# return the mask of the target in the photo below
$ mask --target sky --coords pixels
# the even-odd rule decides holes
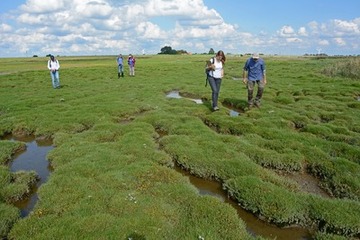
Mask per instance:
[[[227,54],[241,54],[257,52],[272,55],[300,55],[321,53],[331,55],[360,55],[360,0],[258,0],[254,1],[234,0],[88,0],[0,0],[0,57],[32,57],[33,55],[44,56],[48,54],[63,56],[133,54],[137,55],[159,53],[163,47],[168,46],[176,50],[183,50],[195,54],[208,53],[212,47],[215,51],[222,50]]]

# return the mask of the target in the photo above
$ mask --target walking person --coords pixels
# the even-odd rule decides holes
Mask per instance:
[[[118,67],[118,78],[123,77],[124,77],[123,66],[123,58],[122,54],[119,54],[119,55],[116,60]]]
[[[129,71],[129,75],[131,76],[135,76],[135,62],[136,62],[135,58],[131,53],[128,58]]]
[[[246,84],[247,88],[248,96],[248,104],[249,108],[253,107],[255,105],[256,107],[260,107],[260,102],[263,94],[264,88],[267,82],[266,77],[266,68],[264,60],[260,58],[258,53],[254,53],[251,58],[247,59],[243,69],[243,83]],[[258,86],[257,93],[255,99],[254,101],[253,99],[253,94],[256,83]]]
[[[60,88],[59,71],[60,65],[58,60],[52,55],[50,55],[50,59],[48,61],[48,68],[50,71],[50,73],[52,81],[52,85],[54,89]]]
[[[215,57],[211,58],[209,64],[207,68],[208,71],[207,76],[207,80],[212,90],[212,110],[214,111],[218,111],[219,109],[218,105],[218,101],[220,90],[222,79],[224,76],[224,71],[223,67],[225,63],[226,59],[224,52],[222,50],[218,51]]]

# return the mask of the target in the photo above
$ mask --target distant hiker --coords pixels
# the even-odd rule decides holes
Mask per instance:
[[[58,60],[52,55],[50,55],[50,60],[48,60],[48,68],[50,71],[50,73],[52,81],[52,85],[54,89],[60,88],[59,71],[60,65]]]
[[[119,54],[119,55],[116,60],[118,67],[118,78],[119,78],[121,77],[119,76],[124,77],[123,66],[123,58],[122,54]]]
[[[265,71],[266,73],[266,68],[264,60],[260,58],[258,53],[254,53],[251,58],[247,59],[243,69],[243,83],[246,84],[248,93],[248,106],[253,108],[254,104],[258,107],[260,106],[260,101],[262,97],[265,86],[267,82],[266,77]],[[253,93],[255,84],[259,85],[258,86],[257,93],[255,100],[253,100]]]
[[[135,76],[135,61],[136,63],[135,57],[131,54],[130,53],[128,59],[129,71],[129,75],[131,76]]]
[[[221,50],[217,52],[216,56],[211,58],[207,67],[208,71],[207,76],[207,80],[212,90],[212,109],[213,111],[217,111],[219,110],[218,103],[218,99],[221,85],[222,79],[224,76],[224,71],[223,66],[226,60],[225,53]]]

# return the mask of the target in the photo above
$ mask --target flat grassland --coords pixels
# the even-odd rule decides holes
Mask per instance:
[[[91,239],[257,239],[246,231],[246,226],[232,207],[211,196],[200,196],[188,179],[173,169],[175,164],[199,177],[220,181],[228,194],[244,208],[271,223],[281,226],[297,225],[314,229],[314,239],[337,239],[360,238],[360,79],[355,75],[337,74],[336,70],[350,59],[344,58],[314,58],[265,56],[268,82],[260,108],[247,109],[247,92],[241,80],[242,68],[247,56],[228,56],[220,96],[220,111],[211,112],[211,88],[205,86],[204,64],[211,56],[204,55],[182,56],[161,55],[151,56],[137,56],[136,77],[130,77],[125,65],[125,77],[118,79],[115,56],[59,57],[61,89],[52,89],[50,76],[46,66],[47,58],[16,58],[0,59],[0,136],[7,134],[33,134],[37,137],[53,139],[55,147],[47,156],[54,169],[48,181],[38,190],[39,200],[32,213],[24,219],[20,219],[19,210],[10,203],[22,197],[36,177],[34,173],[11,173],[7,164],[23,144],[4,140],[0,143],[0,236],[15,239]],[[327,193],[328,197],[306,191],[300,183],[287,176],[302,173],[318,179],[320,188]],[[167,93],[177,90],[185,98],[176,99],[167,97]],[[198,104],[186,98],[202,99],[205,104]],[[235,117],[229,115],[230,109],[241,113]]]

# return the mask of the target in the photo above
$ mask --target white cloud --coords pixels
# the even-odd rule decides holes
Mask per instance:
[[[356,22],[352,21],[345,21],[336,19],[332,21],[333,26],[334,30],[338,32],[339,33],[347,33],[358,34],[360,33],[359,26]]]
[[[334,38],[334,42],[338,45],[341,46],[345,46],[346,44],[347,43],[343,40],[345,39],[339,38]]]
[[[303,41],[299,38],[287,38],[286,41],[290,43],[298,43]]]
[[[145,49],[147,53],[158,53],[163,46],[169,45],[178,50],[182,49],[191,52],[208,52],[209,48],[221,49],[227,52],[251,52],[256,49],[257,51],[267,52],[271,49],[286,49],[298,51],[302,48],[314,49],[318,46],[335,47],[358,49],[360,33],[360,18],[349,20],[334,19],[323,22],[312,21],[300,27],[285,25],[275,32],[262,31],[251,33],[238,23],[227,23],[217,11],[206,6],[202,0],[139,0],[127,1],[105,0],[27,0],[18,10],[17,15],[10,18],[4,16],[0,26],[0,53],[18,54],[30,51],[38,55],[44,55],[50,53],[62,55],[81,54],[117,54],[121,51],[125,52],[140,53]]]
[[[21,8],[24,12],[33,13],[46,13],[58,11],[64,9],[65,5],[65,1],[57,0],[45,0],[47,1],[41,0],[29,0],[25,3],[27,4],[22,5]]]
[[[324,46],[328,46],[330,44],[328,40],[320,40],[319,39],[318,44]]]
[[[298,31],[298,35],[303,36],[308,36],[308,35],[307,31],[305,27],[300,27]]]
[[[140,36],[145,39],[166,39],[168,36],[166,32],[161,30],[160,27],[150,22],[141,22],[135,29],[135,30],[139,36]]]
[[[10,25],[2,23],[0,26],[0,32],[4,32],[2,33],[7,32],[11,32],[12,31],[12,27]]]
[[[290,26],[286,25],[287,26],[283,26],[278,32],[278,34],[282,37],[291,37],[295,35],[295,33],[294,29]]]
[[[86,2],[85,0],[85,2],[78,4],[75,8],[75,13],[85,18],[99,18],[103,19],[111,17],[112,12],[113,10],[111,6],[106,2],[100,1],[92,1]]]

